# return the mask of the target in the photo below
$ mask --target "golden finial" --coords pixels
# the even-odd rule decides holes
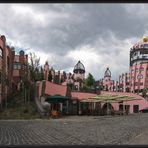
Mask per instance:
[[[148,42],[148,36],[144,36],[143,38],[143,42]]]

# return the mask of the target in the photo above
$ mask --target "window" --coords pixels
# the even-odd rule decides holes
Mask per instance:
[[[141,75],[140,73],[137,77],[138,79],[142,79],[143,77],[142,73]]]
[[[126,85],[129,85],[129,82],[126,82]]]
[[[18,69],[21,69],[21,65],[19,63],[18,65]]]
[[[1,85],[2,77],[2,73],[0,71],[0,83]]]
[[[13,66],[13,69],[17,69],[17,65],[15,63]]]
[[[10,63],[10,59],[7,55],[7,66],[9,70]]]
[[[16,55],[14,60],[15,62],[19,62],[19,56]]]
[[[139,71],[144,71],[144,69],[145,68],[141,67],[140,66]]]
[[[136,52],[132,55],[135,56],[137,55],[137,52]]]
[[[135,82],[134,85],[137,86],[138,86],[138,82]]]
[[[136,68],[136,72],[138,72],[138,68]]]
[[[22,65],[22,70],[24,70],[24,65]]]
[[[3,50],[0,46],[0,57],[4,58],[3,57]]]

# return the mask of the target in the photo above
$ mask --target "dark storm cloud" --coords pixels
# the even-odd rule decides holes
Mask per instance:
[[[32,20],[31,16],[16,17],[18,16],[14,14],[14,17],[9,18],[8,22],[13,22],[10,24],[17,24],[12,33],[16,33],[17,36],[20,36],[24,42],[39,48],[41,50],[49,51],[56,52],[59,54],[65,54],[69,50],[74,49],[79,46],[84,44],[92,44],[99,38],[105,39],[108,35],[108,30],[113,32],[119,39],[123,40],[128,37],[138,36],[139,32],[144,33],[144,25],[142,21],[138,21],[138,19],[131,16],[127,13],[124,5],[110,4],[112,5],[106,4],[71,4],[71,6],[64,4],[58,5],[60,4],[49,5],[51,4],[42,4],[41,6],[37,4],[38,5],[31,5],[33,10],[48,14],[47,13],[54,12],[60,15],[64,13],[68,15],[68,17],[63,17],[52,20],[55,21],[50,24],[44,27],[40,26],[40,24],[33,24],[33,20]],[[50,17],[47,16],[46,21],[50,21]],[[9,17],[9,13],[7,13],[7,18]],[[11,8],[10,11],[11,14]]]
[[[138,39],[143,36],[146,31],[147,27],[146,20],[148,19],[147,12],[148,5],[113,4],[28,4],[14,5],[6,4],[8,5],[0,4],[0,14],[1,12],[0,23],[1,21],[0,28],[1,34],[4,33],[9,40],[16,42],[17,40],[22,48],[27,49],[29,48],[35,51],[43,52],[48,55],[52,54],[53,56],[54,66],[58,69],[62,69],[74,66],[75,62],[75,57],[69,59],[67,56],[70,51],[78,50],[87,45],[95,49],[95,53],[104,57],[107,58],[111,56],[115,56],[117,62],[119,59],[124,70],[127,68],[128,70],[128,49],[125,49],[127,53],[123,56],[123,51],[124,49],[120,46],[124,46],[124,48],[130,48],[126,43],[128,44],[127,39],[131,40],[134,38]],[[114,72],[118,75],[120,71],[113,67]],[[114,64],[113,60],[115,59],[111,59],[110,63]],[[105,60],[100,63],[105,65]],[[121,58],[123,57],[126,58],[126,63],[125,60]],[[95,76],[99,69],[96,73],[95,69]]]

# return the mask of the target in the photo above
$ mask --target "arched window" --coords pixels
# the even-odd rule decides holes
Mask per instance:
[[[137,77],[138,79],[142,79],[143,77],[142,73],[141,75],[140,73]]]

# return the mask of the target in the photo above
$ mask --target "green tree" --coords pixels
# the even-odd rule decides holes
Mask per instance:
[[[94,84],[95,80],[92,74],[90,73],[89,72],[88,76],[85,81],[86,87],[87,85],[90,89]]]
[[[38,75],[40,76],[37,76],[37,79],[41,80],[39,81],[44,80],[44,75],[43,68],[41,67]]]
[[[39,58],[34,54],[36,53],[30,53],[30,58],[29,56],[30,60],[29,66],[30,74],[31,81],[35,82],[39,80],[39,70],[40,62],[40,58]]]
[[[26,63],[25,64],[25,73],[23,77],[22,78],[22,85],[23,89],[21,90],[23,90],[24,100],[25,104],[27,101],[31,101],[33,98],[34,94],[35,82],[41,80],[45,79],[44,78],[43,68],[40,69],[40,58],[39,58],[34,54],[36,53],[30,53],[29,55],[30,61]]]
[[[144,88],[142,92],[142,95],[145,99],[147,96],[147,90],[148,92],[147,88]]]
[[[51,83],[52,79],[52,71],[53,70],[49,69],[48,77],[48,81],[50,81]]]

